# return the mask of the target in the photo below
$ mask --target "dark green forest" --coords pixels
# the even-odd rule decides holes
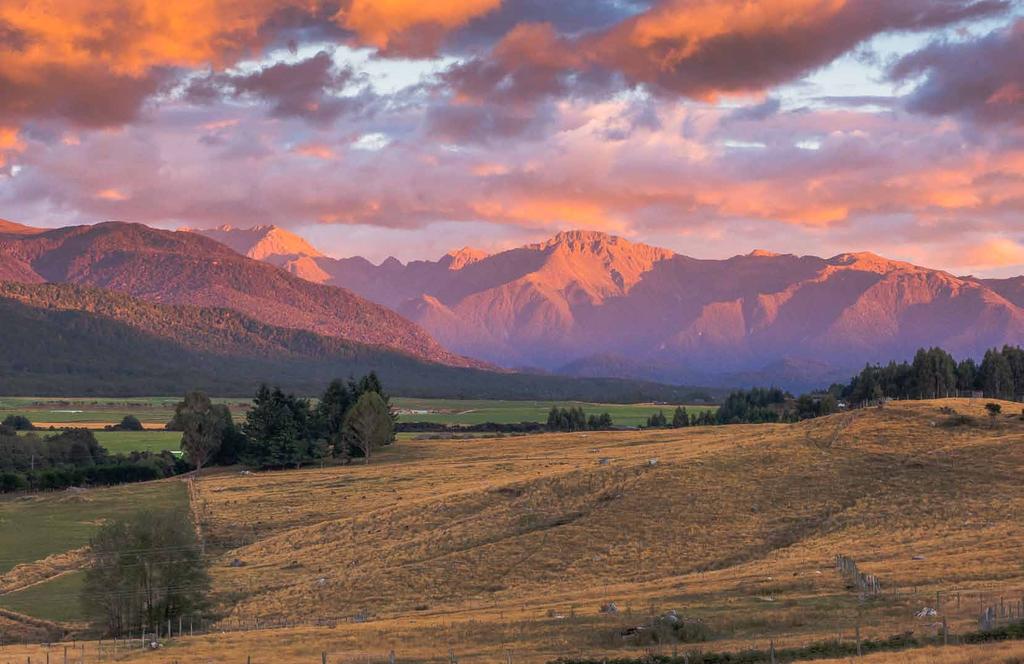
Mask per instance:
[[[1019,400],[1024,396],[1024,349],[1014,346],[1005,346],[1001,349],[989,349],[979,363],[971,357],[958,360],[941,348],[919,349],[911,362],[868,365],[846,385],[836,385],[829,389],[833,394],[854,404],[887,398],[896,399],[922,399],[978,395],[988,398]]]
[[[227,397],[251,395],[270,375],[283,390],[312,395],[337,376],[362,375],[374,370],[395,394],[416,397],[569,400],[616,403],[707,400],[722,392],[619,379],[594,379],[459,368],[425,362],[404,354],[302,331],[269,326],[230,310],[156,305],[107,291],[66,285],[35,286],[0,282],[0,318],[3,322],[4,343],[0,345],[0,395],[77,396],[134,396],[183,393],[192,389]],[[159,330],[159,335],[140,329]]]

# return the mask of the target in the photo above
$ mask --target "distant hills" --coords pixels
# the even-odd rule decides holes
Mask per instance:
[[[392,392],[411,396],[640,402],[645,401],[690,402],[716,394],[658,384],[614,379],[581,380],[567,377],[504,373],[433,363],[396,351],[296,329],[272,326],[230,309],[159,304],[107,290],[71,284],[32,284],[0,282],[0,318],[3,322],[3,342],[0,346],[0,395],[133,395],[178,394],[190,389],[201,389],[223,396],[250,396],[263,381],[305,394],[318,394],[330,380],[377,371]]]
[[[343,288],[315,284],[267,264],[245,257],[220,243],[194,233],[157,230],[139,224],[105,223],[31,233],[0,233],[0,280],[28,283],[67,283],[113,290],[155,303],[230,308],[268,325],[306,330],[360,344],[383,347],[431,362],[464,367],[485,367],[484,363],[449,352],[420,327],[387,308],[367,300]]]
[[[828,258],[776,254],[760,251],[723,260],[700,260],[602,233],[572,230],[545,241],[491,255],[467,248],[433,261],[400,262],[391,258],[378,266],[362,258],[334,259],[306,249],[294,238],[284,243],[289,254],[268,254],[263,258],[311,281],[345,287],[416,322],[451,351],[508,367],[530,366],[578,376],[622,376],[672,382],[731,384],[780,384],[797,390],[844,378],[867,362],[909,358],[918,347],[939,345],[960,356],[980,356],[987,347],[1024,343],[1024,278],[990,280],[962,277],[866,253],[848,253]]]

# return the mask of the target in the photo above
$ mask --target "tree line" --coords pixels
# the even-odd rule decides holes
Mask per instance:
[[[110,454],[87,429],[72,429],[40,437],[28,417],[10,414],[0,425],[0,493],[60,489],[76,486],[99,486],[160,479],[210,466],[241,464],[253,469],[292,468],[314,463],[345,462],[358,458],[368,462],[374,451],[395,441],[395,423],[388,397],[377,375],[371,372],[357,380],[334,380],[316,403],[265,385],[261,386],[241,426],[236,425],[228,406],[215,403],[203,392],[189,392],[177,406],[167,429],[182,432],[182,460],[169,453],[135,452],[123,455]],[[138,419],[129,415],[108,430],[142,430]]]
[[[670,420],[662,410],[650,416],[645,424],[649,428],[676,428],[699,426],[793,422],[834,413],[838,410],[838,401],[833,394],[803,395],[797,398],[782,389],[774,387],[732,391],[716,411],[706,409],[690,414],[684,406],[677,406]]]
[[[1005,346],[1001,349],[989,349],[979,365],[973,358],[965,358],[958,361],[948,352],[940,348],[919,349],[911,362],[880,364],[869,364],[846,385],[833,385],[829,391],[841,398],[856,403],[876,401],[885,398],[914,399],[936,398],[976,393],[988,398],[1018,400],[1024,393],[1024,350],[1016,346]]]
[[[581,406],[576,406],[568,408],[553,406],[548,415],[545,428],[550,432],[567,432],[608,430],[614,427],[613,419],[607,411],[597,415],[587,415]]]
[[[9,424],[15,421],[8,417],[0,427],[0,493],[62,489],[75,486],[100,486],[152,480],[169,477],[188,470],[188,466],[168,452],[161,453],[137,452],[125,455],[112,455],[100,445],[92,432],[84,429],[74,429],[43,436],[38,435],[25,417],[17,416],[21,431],[29,431],[28,435],[19,435],[19,430]]]
[[[372,372],[357,380],[333,380],[316,403],[265,385],[260,387],[242,425],[237,427],[227,406],[213,403],[205,394],[198,392],[189,393],[176,408],[174,417],[166,428],[182,432],[182,450],[190,462],[200,471],[208,464],[229,465],[239,463],[254,469],[294,468],[329,460],[344,461],[359,457],[368,463],[374,450],[393,443],[395,436],[395,418],[390,407],[390,399],[376,374]]]

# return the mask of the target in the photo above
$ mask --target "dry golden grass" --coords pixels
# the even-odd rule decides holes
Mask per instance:
[[[855,659],[848,658],[824,660],[819,660],[818,664],[848,664],[852,661],[858,664],[1021,664],[1024,660],[1024,643],[1017,642],[978,645],[941,648],[925,648],[897,653],[880,653]]]
[[[72,550],[49,556],[41,560],[18,565],[0,576],[0,595],[18,591],[49,580],[67,572],[80,569],[85,562],[89,547],[81,547]]]
[[[502,661],[509,650],[517,662],[540,662],[567,655],[637,656],[644,650],[618,637],[620,631],[668,608],[704,621],[715,638],[699,647],[717,651],[766,646],[770,638],[782,647],[852,635],[859,619],[864,637],[883,637],[906,631],[934,635],[936,618],[916,619],[915,610],[935,604],[936,591],[954,633],[975,629],[980,604],[1024,598],[1024,572],[1019,553],[1024,542],[1024,421],[1007,415],[990,424],[982,402],[954,401],[904,403],[792,425],[708,427],[674,431],[572,434],[466,441],[403,441],[367,465],[246,475],[223,473],[202,478],[193,505],[216,557],[212,571],[225,628],[240,620],[306,622],[337,620],[337,625],[225,634],[180,640],[158,654],[139,655],[129,661],[198,661],[310,662],[327,650],[334,661],[383,661],[392,649],[401,661],[446,661],[451,648],[462,662]],[[902,596],[861,602],[831,567],[835,554],[844,552]],[[1016,655],[1015,645],[944,650],[949,662],[1003,660],[957,659],[959,652]],[[976,422],[952,427],[941,406],[973,416]],[[930,661],[923,652],[864,661]],[[619,615],[601,615],[598,607],[611,599],[623,610]],[[1003,404],[1008,414],[1020,405]]]

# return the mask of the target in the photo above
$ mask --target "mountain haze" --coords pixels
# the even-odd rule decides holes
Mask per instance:
[[[866,362],[909,357],[920,346],[940,345],[959,355],[980,356],[988,347],[1024,342],[1024,279],[989,280],[961,277],[864,252],[822,258],[759,251],[723,260],[701,260],[598,232],[570,231],[542,242],[490,255],[473,251],[467,261],[455,252],[437,261],[400,262],[391,258],[378,266],[362,258],[306,257],[323,282],[343,286],[395,310],[424,327],[442,344],[457,352],[506,366],[533,366],[585,376],[611,375],[679,382],[772,382],[803,387],[840,379]]]

